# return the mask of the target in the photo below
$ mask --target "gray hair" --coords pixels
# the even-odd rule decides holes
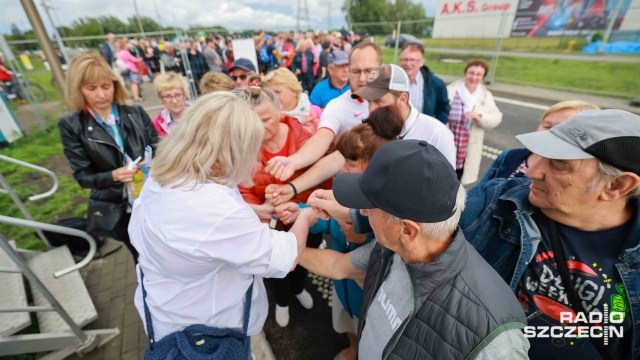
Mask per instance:
[[[460,185],[456,198],[455,212],[449,219],[435,223],[418,223],[421,229],[421,235],[428,238],[435,239],[444,240],[453,234],[456,230],[462,213],[465,207],[466,197],[466,191],[462,185]],[[387,213],[387,222],[400,222],[401,219],[393,215]]]
[[[596,193],[600,187],[616,178],[623,175],[624,171],[606,163],[599,161],[599,172],[597,176],[591,182],[588,187],[588,194],[592,195]],[[627,200],[634,198],[640,197],[640,184],[635,189],[631,190],[625,197],[626,201]]]

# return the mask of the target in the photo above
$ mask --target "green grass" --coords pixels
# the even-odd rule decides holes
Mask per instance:
[[[565,53],[576,54],[581,53],[583,47],[589,44],[584,37],[543,37],[539,38],[504,38],[500,49],[506,51],[537,52],[560,53]],[[465,49],[471,49],[494,50],[497,42],[497,38],[421,38],[426,47]],[[380,35],[375,37],[375,42],[380,45],[384,44],[386,36]],[[639,54],[627,54],[625,56],[636,57],[640,60]]]
[[[611,96],[626,98],[632,98],[640,94],[640,82],[636,81],[640,67],[638,63],[595,62],[552,59],[540,59],[517,57],[502,55],[499,59],[496,71],[496,82],[528,83],[543,87],[558,87],[570,89],[576,89],[584,92],[596,94],[603,92]],[[427,54],[425,62],[435,74],[462,76],[467,61],[471,59],[483,59],[489,62],[492,58],[485,55],[467,55],[435,53],[431,52]],[[384,48],[384,59],[385,63],[393,62],[393,49]],[[460,59],[462,63],[442,63],[441,59]]]
[[[542,52],[562,52],[579,53],[587,43],[585,39],[580,37],[576,38],[565,38],[550,37],[546,38],[504,38],[501,49],[511,51]],[[496,47],[496,39],[491,38],[451,39],[446,39],[440,38],[423,39],[426,46],[430,47],[453,48],[479,49],[492,50]],[[570,41],[575,40],[573,47],[570,47]]]
[[[36,221],[51,223],[65,217],[84,216],[86,212],[86,200],[89,194],[89,190],[81,188],[73,178],[60,174],[59,169],[52,168],[52,163],[61,166],[68,166],[62,158],[63,154],[57,127],[51,121],[49,126],[46,130],[38,132],[17,141],[7,148],[0,150],[0,154],[48,168],[58,174],[59,180],[59,190],[49,198],[35,201],[26,200],[30,196],[48,190],[51,183],[47,176],[16,165],[0,161],[0,171],[14,189]],[[6,238],[16,240],[18,247],[37,250],[46,250],[43,242],[37,237],[32,229],[0,224],[0,231]],[[25,218],[8,195],[0,195],[0,207],[2,215],[21,218]],[[52,162],[53,157],[57,160]]]

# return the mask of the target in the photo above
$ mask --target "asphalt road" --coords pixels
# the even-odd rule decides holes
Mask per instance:
[[[347,336],[334,333],[331,322],[331,309],[329,305],[331,297],[331,285],[329,280],[310,274],[305,288],[313,295],[315,301],[314,308],[306,311],[293,297],[290,306],[290,324],[285,328],[280,328],[275,322],[273,305],[274,303],[270,293],[270,304],[269,315],[265,324],[264,330],[277,360],[331,360],[340,350],[348,345]],[[481,166],[481,176],[495,159],[496,150],[523,146],[514,137],[519,134],[534,131],[544,110],[534,104],[526,106],[508,100],[496,102],[504,115],[502,123],[494,130],[485,133],[485,150]],[[267,288],[270,292],[269,280],[266,280]]]

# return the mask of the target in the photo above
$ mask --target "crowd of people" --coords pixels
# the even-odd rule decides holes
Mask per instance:
[[[286,328],[293,297],[306,309],[313,309],[313,298],[305,288],[306,271],[334,279],[332,317],[334,331],[346,334],[350,344],[335,359],[563,359],[570,358],[639,359],[636,291],[640,232],[640,116],[619,110],[604,110],[583,101],[564,101],[547,109],[536,132],[517,136],[526,148],[505,150],[478,182],[484,132],[498,126],[504,118],[483,81],[489,66],[482,60],[466,63],[462,79],[447,85],[425,65],[423,44],[409,42],[401,51],[399,65],[383,63],[382,48],[369,40],[354,41],[349,34],[277,34],[259,34],[255,40],[258,63],[234,57],[230,42],[219,35],[185,45],[194,75],[198,67],[200,98],[189,100],[183,75],[173,71],[153,72],[152,54],[169,50],[151,41],[134,43],[122,38],[110,61],[91,54],[80,55],[70,65],[66,98],[74,112],[59,120],[64,152],[80,185],[92,189],[88,212],[101,211],[104,216],[94,224],[128,246],[136,262],[140,281],[134,300],[153,344],[146,352],[157,355],[176,344],[168,341],[197,324],[202,343],[211,328],[242,329],[241,338],[261,332],[269,307],[263,278],[272,278],[276,324]],[[562,326],[559,310],[573,313],[622,312],[624,335],[604,345],[600,338],[557,339],[524,337],[524,326]],[[133,87],[142,64],[148,64],[156,92],[164,107],[153,121],[138,105],[126,105],[126,91],[116,73],[118,59],[125,61],[134,100],[138,98]],[[141,193],[135,196],[129,186],[139,169],[149,172]],[[133,160],[153,151],[153,164]],[[324,249],[323,234],[331,234],[330,246]],[[249,358],[248,347],[232,358]],[[131,54],[131,44],[140,50],[140,55]]]

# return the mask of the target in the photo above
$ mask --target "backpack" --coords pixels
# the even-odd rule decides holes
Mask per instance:
[[[120,58],[117,58],[115,61],[115,67],[119,72],[122,75],[126,74],[129,70],[129,68],[126,62]]]
[[[259,53],[260,59],[262,63],[269,63],[270,59],[267,48],[267,45],[264,45],[262,49],[261,49]]]
[[[73,255],[86,255],[89,249],[89,244],[85,239],[75,236],[58,233],[56,232],[43,230],[43,232],[49,241],[53,246],[60,246],[67,245]],[[85,218],[79,218],[70,218],[59,220],[53,224],[56,225],[79,230],[86,231],[87,227],[87,222]],[[105,237],[90,233],[96,242],[97,248],[99,248],[105,243]]]
[[[160,61],[164,64],[165,68],[174,68],[178,65],[177,64],[174,58],[169,54],[165,52],[160,52]]]

